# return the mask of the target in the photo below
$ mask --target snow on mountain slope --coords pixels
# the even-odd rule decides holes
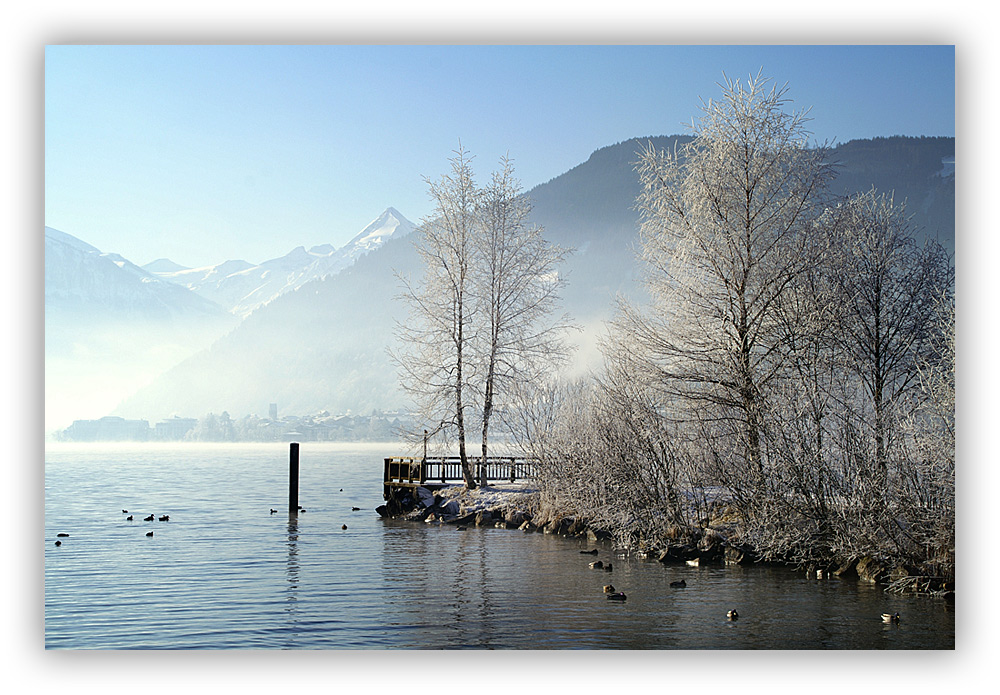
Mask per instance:
[[[153,275],[117,254],[107,253],[58,230],[45,227],[45,431],[68,426],[73,419],[99,417],[109,412],[124,398],[166,370],[208,346],[235,326],[237,319],[220,306],[186,288]]]
[[[215,266],[170,272],[154,272],[159,277],[182,285],[208,299],[221,305],[234,314],[244,318],[258,308],[272,301],[277,297],[294,290],[311,281],[335,274],[352,265],[358,258],[383,245],[388,239],[403,236],[413,231],[414,225],[391,206],[343,247],[337,250],[330,244],[316,245],[308,250],[300,246],[280,258],[272,259],[255,266],[243,261],[228,261]]]
[[[166,258],[160,258],[141,266],[143,270],[155,274],[171,273],[176,272],[190,270],[190,268],[181,265]]]
[[[222,314],[220,306],[182,287],[151,274],[117,254],[104,252],[68,234],[45,226],[45,303],[47,312],[66,310],[81,313],[97,312],[122,319],[166,319],[189,315],[209,317]]]
[[[72,248],[85,253],[101,253],[98,249],[83,241],[61,231],[47,226],[44,229],[45,232],[46,244],[47,248],[51,239],[54,244],[58,243]]]

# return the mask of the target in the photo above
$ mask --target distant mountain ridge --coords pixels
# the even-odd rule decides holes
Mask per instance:
[[[228,261],[205,269],[185,269],[165,258],[141,268],[115,253],[107,253],[61,230],[45,227],[45,428],[68,426],[72,420],[101,417],[120,404],[122,400],[178,364],[204,350],[239,324],[241,316],[319,277],[334,275],[391,239],[411,232],[414,225],[390,207],[340,250],[324,244],[305,251],[301,246],[284,257],[256,267],[245,261]],[[163,277],[178,273],[192,284],[200,284],[201,292]],[[176,408],[177,413],[191,412],[190,405],[183,403]],[[232,303],[227,300],[226,290],[231,291]],[[216,288],[216,296],[203,288]]]
[[[190,316],[211,318],[223,314],[223,309],[216,303],[160,278],[114,253],[106,253],[68,234],[50,227],[45,227],[45,303],[47,312],[70,311],[104,315],[110,318],[157,320],[175,319]]]
[[[352,265],[360,257],[380,247],[390,239],[402,237],[412,232],[416,226],[394,208],[389,207],[343,247],[337,249],[328,243],[307,249],[300,245],[284,256],[255,265],[241,260],[231,260],[212,266],[191,269],[161,270],[169,267],[167,259],[160,259],[145,267],[158,277],[181,285],[222,306],[235,315],[244,318],[258,308],[269,303],[279,296],[300,287],[309,282],[335,274]]]
[[[386,349],[394,343],[394,323],[407,320],[392,272],[416,278],[422,270],[419,258],[408,239],[393,239],[340,273],[302,286],[298,292],[284,294],[252,314],[237,329],[126,400],[114,413],[127,417],[151,416],[158,412],[180,412],[193,416],[225,409],[235,416],[263,412],[269,402],[278,402],[283,411],[308,414],[324,410],[366,412],[407,407]],[[621,294],[642,302],[643,294],[636,254],[638,242],[638,214],[634,206],[639,187],[633,164],[640,145],[651,140],[656,147],[670,148],[691,140],[683,135],[632,139],[595,151],[587,161],[526,193],[533,205],[531,221],[544,227],[547,239],[575,251],[559,271],[568,282],[563,295],[563,308],[587,329],[573,337],[579,345],[575,367],[581,371],[601,363],[596,343]],[[849,143],[830,152],[848,177],[833,189],[836,195],[876,188],[908,197],[917,226],[936,219],[944,220],[937,233],[954,243],[953,207],[954,172],[940,161],[954,154],[954,141],[908,139],[875,143],[872,147]]]
[[[586,161],[526,193],[532,204],[531,221],[543,227],[550,241],[576,250],[561,270],[570,280],[563,295],[567,309],[580,320],[600,320],[613,311],[618,293],[636,301],[643,301],[640,266],[635,259],[638,250],[640,217],[635,205],[640,189],[635,167],[640,149],[649,144],[660,150],[673,151],[692,141],[693,137],[684,135],[637,137],[595,150]],[[829,149],[829,160],[839,172],[828,191],[835,196],[849,196],[876,187],[879,192],[893,195],[896,203],[904,202],[918,239],[935,238],[952,255],[955,248],[955,137],[895,137],[850,141]]]
[[[161,279],[114,253],[106,253],[60,230],[45,227],[44,327],[45,331],[45,427],[52,423],[69,424],[68,420],[104,416],[129,393],[210,344],[237,324],[237,319],[219,305],[176,284]]]
[[[163,281],[169,273],[180,273],[177,289],[199,294],[244,320],[204,349],[172,364],[119,404],[112,414],[153,419],[171,415],[194,416],[226,410],[234,416],[265,412],[268,403],[277,402],[282,411],[308,415],[321,410],[366,412],[407,407],[385,349],[394,343],[394,322],[406,320],[393,272],[416,278],[421,271],[420,260],[408,238],[414,227],[391,207],[340,250],[327,245],[295,249],[284,257],[255,266],[244,261],[229,261],[205,269],[170,270],[162,258],[149,274]],[[640,266],[636,259],[639,217],[634,202],[640,188],[634,169],[638,148],[648,141],[664,149],[691,140],[677,135],[630,139],[595,151],[585,162],[527,192],[533,206],[531,221],[544,227],[548,240],[574,250],[559,272],[567,280],[562,307],[587,329],[578,336],[577,369],[598,365],[597,340],[621,295],[643,302]],[[872,188],[905,199],[915,227],[952,250],[955,242],[955,138],[893,138],[848,142],[830,150],[841,171],[830,192],[843,196]]]

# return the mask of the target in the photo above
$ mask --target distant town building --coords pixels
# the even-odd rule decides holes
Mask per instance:
[[[115,416],[108,416],[95,420],[75,420],[70,427],[64,429],[64,438],[73,441],[147,441],[150,437],[151,428],[147,420],[128,420]]]
[[[276,403],[271,403],[269,406],[269,418],[273,421],[277,421],[278,417],[278,409]]]
[[[198,422],[197,418],[182,418],[175,416],[155,424],[155,437],[157,440],[170,441],[182,440],[188,432],[194,429]]]

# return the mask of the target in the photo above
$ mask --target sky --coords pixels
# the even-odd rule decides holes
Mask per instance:
[[[723,76],[744,80],[760,72],[778,85],[787,83],[791,110],[809,109],[815,141],[832,143],[889,135],[955,136],[955,49],[953,45],[800,45],[796,46],[596,45],[64,45],[49,43],[44,50],[44,223],[142,265],[163,257],[193,268],[237,258],[256,263],[281,256],[298,246],[343,245],[390,205],[416,224],[432,212],[425,179],[441,177],[459,144],[473,155],[477,177],[484,182],[504,154],[510,156],[526,191],[584,162],[594,150],[634,137],[687,133],[702,101],[718,97]]]

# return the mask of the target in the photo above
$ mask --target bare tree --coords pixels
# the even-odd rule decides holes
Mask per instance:
[[[563,337],[569,320],[564,316],[556,322],[550,318],[559,298],[559,292],[564,284],[557,270],[565,252],[544,240],[542,229],[528,222],[531,206],[514,174],[512,161],[505,157],[480,196],[479,218],[481,225],[475,237],[476,254],[473,269],[475,293],[480,306],[477,315],[480,319],[476,337],[476,361],[484,375],[481,385],[482,460],[479,484],[485,485],[489,430],[496,405],[520,383],[535,382],[568,355],[568,349]]]
[[[542,491],[563,510],[582,515],[629,547],[698,533],[697,525],[714,515],[728,525],[730,500],[739,514],[738,538],[767,558],[823,567],[871,554],[887,561],[921,561],[947,575],[954,569],[954,361],[953,268],[939,245],[916,246],[902,207],[873,192],[831,205],[824,188],[834,173],[823,147],[806,147],[803,115],[784,114],[785,90],[769,88],[759,76],[747,85],[726,81],[722,103],[708,103],[691,146],[671,153],[645,148],[639,160],[642,253],[652,305],[647,312],[624,303],[604,347],[606,363],[601,376],[587,383],[525,391],[522,433],[542,464]],[[721,505],[708,504],[708,487]]]
[[[895,204],[892,198],[872,191],[850,198],[833,212],[843,243],[830,268],[831,278],[838,288],[837,304],[840,309],[836,335],[838,351],[844,358],[844,367],[860,381],[867,403],[861,403],[862,421],[870,424],[874,473],[879,481],[885,482],[890,440],[894,435],[895,410],[919,384],[919,367],[932,349],[936,313],[942,293],[947,293],[952,283],[950,265],[942,247],[932,241],[918,248],[910,228],[904,206]]]
[[[704,118],[695,127],[695,139],[680,152],[668,153],[647,146],[639,155],[642,254],[654,311],[646,313],[625,306],[617,326],[635,337],[647,377],[660,388],[664,404],[679,408],[677,418],[699,422],[727,440],[721,465],[738,465],[733,474],[759,488],[765,474],[762,445],[765,391],[782,370],[783,335],[779,329],[778,309],[796,278],[815,261],[808,240],[808,229],[819,213],[825,188],[833,173],[822,147],[807,148],[806,115],[786,112],[786,88],[768,87],[768,80],[758,76],[743,83],[725,79],[722,101],[703,104]]]
[[[506,157],[485,188],[476,187],[469,154],[460,149],[451,160],[451,173],[437,182],[428,182],[436,210],[422,225],[417,248],[426,268],[423,283],[417,288],[403,277],[404,297],[410,305],[410,321],[396,330],[401,350],[393,355],[401,370],[403,385],[421,407],[423,418],[434,431],[456,434],[466,486],[477,487],[466,447],[466,430],[481,423],[482,443],[479,483],[484,485],[490,430],[499,404],[522,383],[539,379],[568,355],[564,334],[568,319],[551,319],[563,283],[557,271],[565,252],[547,243],[540,228],[527,222],[531,207],[515,177],[512,162]]]
[[[411,305],[408,323],[397,327],[399,351],[391,354],[400,368],[402,385],[417,403],[423,419],[437,431],[456,434],[465,485],[471,489],[477,487],[466,449],[466,422],[468,403],[469,377],[467,363],[475,303],[471,299],[471,279],[479,195],[474,180],[470,156],[460,145],[451,161],[451,172],[434,181],[428,180],[430,195],[435,205],[433,214],[422,223],[416,245],[424,264],[424,281],[416,287],[406,278],[400,278],[404,286],[403,297]]]
[[[561,516],[574,516],[611,535],[619,547],[651,549],[660,539],[687,534],[698,508],[689,492],[692,487],[691,472],[676,446],[666,423],[657,415],[643,389],[616,368],[610,368],[605,379],[568,382],[548,382],[524,385],[525,407],[517,410],[521,418],[520,443],[539,460],[538,476],[545,509],[557,510]]]
[[[914,534],[916,543],[923,547],[937,574],[953,577],[955,560],[955,460],[956,448],[955,395],[955,313],[954,296],[948,291],[938,298],[935,330],[931,340],[931,349],[918,365],[920,373],[920,392],[918,404],[906,425],[913,438],[913,464],[904,479],[909,484],[905,487],[903,508],[908,511],[908,527]]]

